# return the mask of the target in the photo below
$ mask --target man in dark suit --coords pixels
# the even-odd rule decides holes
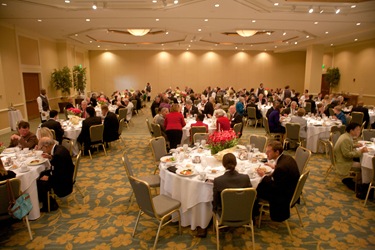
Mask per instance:
[[[364,114],[363,121],[365,121],[366,122],[364,127],[365,129],[368,128],[368,127],[370,120],[368,108],[364,107],[364,102],[358,102],[356,108],[355,106],[352,110],[353,113],[353,111],[358,112],[362,112]]]
[[[236,112],[236,107],[233,105],[229,107],[230,118],[229,116],[230,124],[231,128],[233,128],[236,123],[242,123],[242,120],[243,116]]]
[[[94,125],[102,124],[101,118],[95,116],[96,114],[95,109],[92,107],[86,107],[86,112],[88,116],[82,123],[82,129],[80,134],[77,139],[78,143],[84,144],[84,154],[87,155],[91,145],[90,134],[90,128],[93,124]]]
[[[51,110],[50,113],[50,119],[42,123],[41,127],[46,127],[55,131],[56,140],[61,144],[62,143],[62,139],[64,134],[64,130],[62,128],[61,124],[57,121],[56,121],[58,118],[58,112],[55,110]]]
[[[316,113],[316,103],[313,99],[313,95],[309,95],[308,99],[305,99],[305,102],[310,102],[311,104],[311,113],[314,114]]]
[[[42,211],[47,212],[47,192],[53,188],[55,194],[59,197],[64,197],[72,193],[73,187],[73,175],[75,167],[73,163],[68,150],[64,147],[60,145],[56,145],[53,139],[46,137],[44,137],[39,140],[38,148],[43,151],[42,157],[50,159],[51,169],[42,172],[39,179],[37,181],[38,193],[39,199],[43,204]],[[54,199],[50,198],[51,206],[51,210],[57,210],[58,206]]]
[[[283,154],[283,147],[281,143],[277,141],[273,141],[267,145],[266,150],[267,158],[270,160],[275,160],[275,165],[271,164],[266,164],[275,170],[271,175],[265,175],[264,170],[260,169],[257,170],[259,176],[264,177],[257,187],[257,197],[269,201],[270,205],[270,215],[272,220],[281,222],[284,221],[290,217],[290,203],[300,176],[297,164],[293,157]]]
[[[110,112],[107,105],[102,105],[101,107],[102,113],[103,118],[104,116],[104,126],[103,139],[106,145],[107,146],[108,146],[108,142],[116,141],[119,137],[118,131],[119,129],[119,122],[115,113]]]
[[[187,100],[185,105],[183,113],[184,117],[185,118],[199,114],[199,112],[198,108],[194,106],[192,101],[191,100]]]
[[[204,114],[209,118],[213,116],[214,111],[214,107],[212,103],[211,101],[210,103],[210,101],[206,99],[205,102],[206,100],[205,106],[204,104],[204,108],[202,112]]]

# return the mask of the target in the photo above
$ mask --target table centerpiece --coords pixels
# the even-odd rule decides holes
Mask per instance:
[[[221,151],[231,148],[235,147],[238,143],[238,138],[236,135],[235,131],[231,129],[232,130],[224,131],[216,131],[210,134],[207,141],[207,144],[211,151],[212,155],[216,154]]]

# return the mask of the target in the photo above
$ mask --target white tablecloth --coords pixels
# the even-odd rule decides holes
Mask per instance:
[[[181,140],[181,144],[186,144],[184,143],[190,144],[189,140],[190,138],[190,134],[191,124],[195,123],[197,121],[193,118],[187,118],[189,119],[185,119],[186,124],[184,128],[182,129],[183,133]],[[216,129],[216,124],[213,119],[209,119],[205,118],[203,122],[208,125],[208,130],[209,133],[213,133]]]
[[[362,179],[362,183],[370,183],[372,179],[373,175],[373,169],[372,158],[375,156],[371,153],[364,153],[361,158],[361,165]],[[366,144],[365,146],[369,148],[369,150],[375,150],[375,146],[373,142],[372,144]],[[360,143],[363,143],[361,140]]]
[[[40,216],[40,211],[36,180],[37,180],[41,172],[45,170],[46,168],[50,167],[50,163],[47,159],[45,162],[39,165],[33,166],[28,167],[29,171],[25,172],[22,172],[20,167],[12,171],[16,173],[16,178],[21,180],[21,191],[29,194],[30,196],[33,207],[29,214],[29,220],[37,220]],[[36,157],[28,157],[27,158],[25,154],[25,163],[29,162]],[[4,155],[0,155],[6,157],[15,156],[15,154]]]
[[[370,124],[373,124],[375,121],[375,111],[373,110],[369,110]]]
[[[96,114],[96,116],[101,117],[102,117],[101,106],[100,108],[98,104],[95,108]],[[109,105],[108,107],[109,111],[115,113],[115,112],[117,108],[117,106],[115,105]]]
[[[22,120],[23,120],[23,117],[20,111],[21,110],[9,110],[8,113],[10,126],[11,130],[17,130],[17,123]]]
[[[180,176],[167,170],[168,166],[162,163],[160,164],[160,175],[161,179],[160,190],[160,194],[164,194],[181,202],[181,225],[185,227],[190,225],[191,229],[194,230],[198,225],[202,228],[206,228],[211,220],[212,216],[213,184],[208,183],[199,179],[199,175],[188,177]],[[213,179],[218,176],[222,175],[225,171],[220,161],[211,156],[206,156],[207,166],[205,170],[208,179]],[[238,160],[237,168],[240,173],[247,173],[251,168],[253,172],[261,163],[251,163],[247,160],[244,161]],[[202,172],[202,164],[191,164],[191,158],[188,158],[176,166],[186,166],[187,163],[195,166],[195,172]],[[250,179],[253,187],[256,188],[262,178],[256,175]],[[210,173],[213,168],[219,171],[215,174]],[[193,156],[198,154],[191,153]]]

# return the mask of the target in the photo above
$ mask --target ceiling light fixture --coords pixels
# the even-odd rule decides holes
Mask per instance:
[[[169,33],[169,31],[166,31],[165,34],[168,35]]]
[[[355,40],[354,38],[354,41],[358,41],[357,37]]]
[[[92,6],[92,9],[95,10],[97,9],[97,6],[95,2]]]
[[[273,6],[278,6],[280,4],[277,2],[273,4],[275,5]]]
[[[221,5],[218,4],[213,5],[217,8]]]
[[[127,29],[127,30],[131,35],[136,36],[143,36],[147,34],[148,32],[149,34],[150,29]]]
[[[3,6],[7,6],[7,4],[5,3],[0,4]]]
[[[311,36],[307,35],[306,34],[306,38],[309,38]]]
[[[174,4],[178,4],[180,2],[178,0],[174,0]]]
[[[313,23],[316,25],[319,23],[317,21]]]
[[[90,22],[92,20],[88,18],[87,17],[86,22]]]
[[[256,30],[236,30],[237,34],[243,37],[250,37],[254,35],[259,31]]]
[[[42,19],[39,19],[36,21],[41,22],[42,22]]]
[[[65,3],[70,3],[70,0],[65,0]]]
[[[339,9],[341,8],[337,8],[335,11],[336,14],[339,14],[341,10]]]
[[[257,20],[252,20],[252,23],[255,23],[256,21]]]
[[[284,36],[288,33],[285,32],[283,32],[283,36]]]
[[[156,3],[157,3],[157,0],[154,0],[151,2]]]
[[[359,22],[355,24],[358,26],[362,24]]]
[[[154,20],[158,22],[160,19],[158,18]]]
[[[324,11],[324,9],[320,9],[319,13],[322,14]]]
[[[356,8],[356,5],[351,5],[351,8]]]
[[[308,13],[310,13],[310,14],[314,12],[314,8],[313,7],[310,7],[309,11],[308,9]]]

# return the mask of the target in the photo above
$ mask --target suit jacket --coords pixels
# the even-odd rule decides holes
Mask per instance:
[[[368,108],[361,106],[357,106],[352,109],[352,113],[353,111],[358,112],[362,112],[364,114],[363,121],[367,122],[365,123],[365,127],[364,127],[365,129],[368,128],[368,123],[369,125],[370,119],[368,109]]]
[[[192,106],[190,110],[189,110],[185,107],[183,112],[184,118],[186,118],[188,113],[194,116],[195,114],[199,114],[199,112],[198,108],[193,105]]]
[[[91,144],[90,139],[90,128],[92,125],[96,125],[101,124],[101,119],[102,118],[94,116],[96,117],[90,117],[82,121],[82,129],[80,134],[76,140],[82,144],[84,142],[86,150]]]
[[[269,124],[270,132],[273,133],[285,133],[285,128],[281,125],[280,120],[280,113],[278,109],[272,111],[269,117]]]
[[[311,113],[314,114],[316,113],[316,102],[314,100],[308,99],[309,100],[305,100],[305,102],[310,102],[311,104]]]
[[[334,147],[334,154],[336,162],[336,172],[342,175],[347,175],[353,165],[353,158],[357,158],[361,156],[361,152],[356,150],[354,147],[353,140],[349,133],[343,133],[339,138],[336,143]]]
[[[242,123],[242,120],[243,116],[236,112],[230,120],[230,125],[232,129],[236,123]]]
[[[247,108],[250,107],[255,107],[256,111],[256,118],[258,119],[262,118],[262,115],[260,110],[259,109],[257,104],[253,103],[252,104],[251,102],[247,104],[246,108],[246,112],[247,112]],[[247,115],[249,115],[248,113]]]
[[[249,176],[244,174],[240,174],[236,170],[232,171],[226,171],[223,175],[218,177],[214,179],[213,186],[213,199],[212,203],[213,207],[213,211],[217,212],[221,215],[221,193],[224,189],[229,188],[243,188],[252,187]]]
[[[284,221],[290,217],[290,202],[292,198],[294,192],[299,179],[300,175],[297,164],[293,157],[286,155],[282,154],[277,161],[274,172],[269,176],[265,176],[259,184],[257,188],[257,197],[263,199],[268,200],[270,204],[270,215],[272,220],[282,222],[280,221]]]
[[[119,122],[115,113],[110,112],[109,111],[104,119],[104,126],[103,139],[105,142],[109,142],[117,140],[119,137],[118,131],[119,129]]]
[[[60,144],[61,144],[64,133],[64,130],[62,128],[60,123],[53,119],[50,119],[42,123],[41,127],[46,127],[55,131],[56,139],[59,143]]]
[[[72,193],[73,187],[73,182],[72,180],[75,167],[73,163],[69,151],[65,147],[60,145],[56,145],[53,150],[51,162],[51,174],[49,177],[49,182],[57,196],[63,197]]]
[[[214,108],[212,103],[208,101],[205,105],[204,108],[203,112],[201,112],[207,116],[208,114],[212,116],[214,112]]]

